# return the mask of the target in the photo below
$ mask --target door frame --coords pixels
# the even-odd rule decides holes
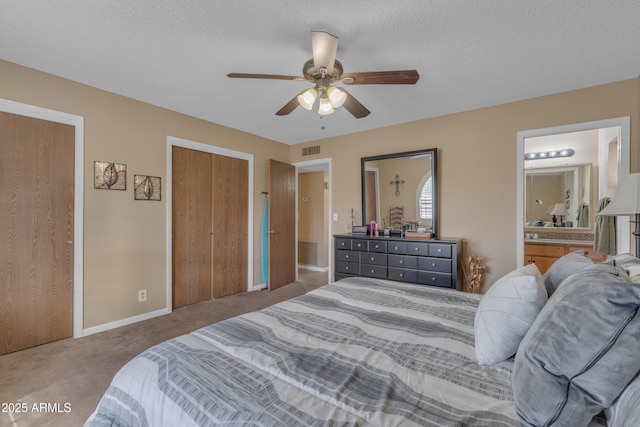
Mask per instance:
[[[614,127],[619,127],[620,131],[619,135],[618,164],[618,177],[630,174],[630,116],[624,116],[615,118],[542,128],[522,131],[517,132],[517,178],[516,183],[517,187],[516,216],[516,245],[517,267],[524,266],[524,199],[525,189],[524,152],[525,138],[537,137]],[[630,236],[630,231],[629,217],[621,216],[617,218],[617,244],[619,253],[629,252]]]
[[[238,151],[171,136],[167,136],[167,175],[166,192],[167,202],[166,207],[167,211],[166,232],[166,267],[167,271],[166,298],[167,304],[166,308],[170,313],[172,309],[172,199],[172,147],[179,147],[246,160],[248,161],[248,218],[247,225],[248,235],[247,284],[247,290],[250,291],[261,287],[254,287],[253,280],[253,262],[254,256],[253,252],[254,194],[254,155]]]
[[[83,290],[84,284],[83,247],[84,225],[83,221],[84,193],[84,117],[36,106],[0,98],[0,111],[13,114],[74,126],[75,133],[74,150],[74,212],[73,216],[74,224],[73,263],[73,285],[72,320],[73,338],[83,337]]]
[[[332,215],[332,158],[323,158],[321,159],[317,159],[292,163],[292,165],[296,167],[295,178],[295,204],[296,208],[295,217],[295,250],[296,280],[298,280],[298,223],[299,219],[298,204],[298,193],[299,189],[298,184],[298,176],[301,167],[326,165],[328,172],[328,189],[329,193],[327,210],[326,213],[329,219],[328,223],[327,248],[328,275],[327,279],[327,283],[332,283],[334,275],[333,272],[333,250],[332,229],[333,216]]]

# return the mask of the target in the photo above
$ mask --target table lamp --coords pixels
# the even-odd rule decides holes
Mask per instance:
[[[563,203],[556,203],[553,209],[550,213],[552,216],[552,220],[555,226],[556,222],[556,216],[560,216],[560,222],[562,225],[562,217],[566,215],[567,214],[565,204]]]
[[[640,257],[640,173],[636,173],[622,176],[617,188],[616,192],[610,203],[601,211],[595,215],[616,216],[630,216],[635,215],[635,221],[629,220],[636,224],[635,229],[632,234],[636,237],[636,246],[635,253],[636,257]]]

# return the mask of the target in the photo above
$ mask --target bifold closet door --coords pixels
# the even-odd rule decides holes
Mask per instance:
[[[212,179],[211,154],[205,152],[173,146],[172,151],[172,256],[173,309],[179,307],[211,298],[211,279],[212,265],[211,260],[212,224],[212,196],[211,185]]]
[[[229,295],[247,290],[248,274],[248,161],[231,157],[178,147],[172,147],[172,238],[173,304],[174,308],[213,298]]]
[[[70,125],[1,112],[0,121],[0,355],[72,336],[73,261],[74,163],[75,128]]]
[[[212,231],[212,297],[216,298],[241,292],[247,290],[248,274],[247,264],[248,258],[248,161],[236,158],[214,154],[212,162]]]

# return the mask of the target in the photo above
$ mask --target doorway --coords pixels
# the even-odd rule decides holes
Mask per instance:
[[[0,352],[5,353],[71,336],[82,337],[83,265],[82,261],[83,241],[84,117],[68,114],[0,98],[0,111],[4,117],[2,147],[9,151],[1,157],[12,164],[2,168],[8,185],[2,188],[8,193],[2,197],[9,205],[2,208],[2,228],[12,236],[1,240],[5,243],[0,270],[4,279],[11,278],[2,282],[2,294],[13,302],[3,306],[2,318],[13,323],[1,338],[5,345]],[[4,197],[13,193],[16,197]]]
[[[566,144],[566,135],[594,131],[599,135],[594,163],[603,167],[593,167],[594,171],[609,169],[617,172],[615,182],[621,176],[629,174],[630,142],[630,117],[625,117],[616,118],[547,128],[536,129],[518,132],[517,137],[517,236],[516,242],[518,263],[522,265],[524,258],[524,240],[526,220],[526,182],[531,193],[531,180],[525,175],[525,151],[528,141],[532,142],[531,147],[537,149],[541,145],[533,145],[534,139],[547,139],[552,145],[556,139]],[[630,234],[629,217],[617,217],[616,244],[617,253],[624,253],[629,252]],[[603,172],[592,185],[594,192],[598,195],[593,195],[591,203],[605,196],[611,196],[616,189],[611,185],[597,183],[602,179],[606,183],[610,178]],[[563,190],[561,201],[562,207],[575,209],[577,203],[571,199],[575,191],[568,192]],[[543,197],[536,197],[531,203],[544,205],[545,201]],[[557,150],[562,147],[556,145],[545,146],[544,150]],[[616,141],[616,149],[610,150],[608,142],[612,140]],[[579,151],[585,145],[578,145],[574,151]],[[579,202],[588,201],[580,198]],[[533,160],[539,162],[542,160]]]
[[[319,159],[303,162],[293,163],[296,168],[296,239],[297,281],[315,285],[331,283],[332,250],[331,227],[332,220],[331,209],[331,159]]]
[[[208,232],[206,238],[209,243],[223,241],[228,243],[229,239],[222,238],[219,233],[233,233],[233,238],[240,238],[243,243],[236,245],[243,247],[241,258],[232,265],[228,261],[228,253],[237,252],[221,246],[219,259],[212,257],[203,268],[199,269],[209,276],[208,283],[215,283],[225,275],[242,277],[236,291],[254,290],[253,283],[253,215],[248,214],[253,212],[253,190],[254,164],[253,155],[174,137],[167,137],[167,200],[167,307],[170,311],[175,304],[174,298],[173,263],[175,247],[173,242],[174,230],[174,215],[173,208],[174,200],[180,196],[178,187],[174,188],[172,184],[173,179],[174,149],[184,149],[205,154],[211,160],[205,160],[211,167],[212,174],[209,183],[213,186],[211,197],[221,197],[221,204],[225,204],[233,199],[233,205],[239,205],[245,214],[241,215],[227,207],[218,217],[211,216],[206,220]],[[228,167],[237,170],[236,163],[242,163],[242,178],[233,178],[234,183],[242,181],[244,200],[235,200],[237,195],[234,191],[225,194],[225,184],[216,189],[212,181],[217,169],[224,175],[229,177],[233,175],[228,171]],[[216,163],[215,158],[226,158],[224,163]],[[214,297],[221,295],[210,292],[205,293]],[[240,276],[237,270],[242,270]],[[222,264],[215,264],[221,260]],[[234,222],[241,218],[239,223]]]

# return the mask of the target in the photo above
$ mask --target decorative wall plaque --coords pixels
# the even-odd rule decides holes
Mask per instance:
[[[94,188],[97,189],[126,190],[126,165],[110,162],[94,161]]]
[[[134,200],[146,200],[161,201],[161,178],[157,177],[142,175],[134,175]]]

